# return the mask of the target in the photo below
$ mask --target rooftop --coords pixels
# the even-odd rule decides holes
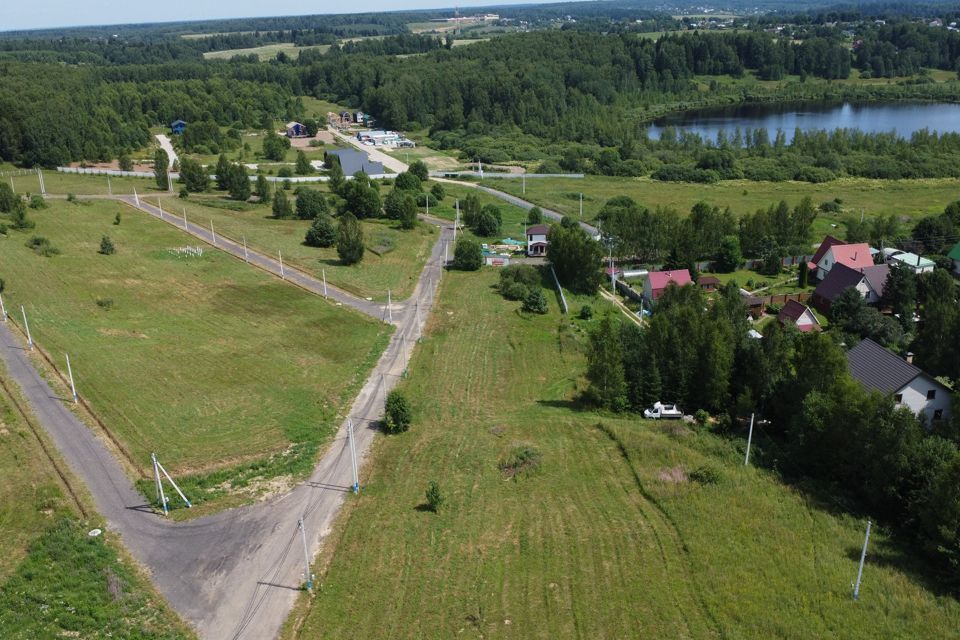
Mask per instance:
[[[867,389],[879,391],[886,394],[892,394],[902,388],[923,372],[917,367],[907,362],[895,354],[869,339],[865,339],[847,352],[848,369],[851,376]]]
[[[949,253],[948,257],[954,260],[960,260],[960,243],[957,243]]]
[[[546,235],[549,233],[550,227],[544,224],[540,224],[538,225],[534,225],[527,228],[526,233],[528,237],[534,235]]]
[[[936,265],[933,261],[913,253],[905,252],[891,256],[890,259],[910,266],[927,268],[931,268]]]
[[[345,148],[347,149],[336,149],[328,151],[327,153],[338,157],[345,176],[352,176],[362,171],[370,175],[380,175],[384,174],[384,168],[381,163],[371,161],[366,153],[355,149]]]
[[[675,284],[680,287],[693,283],[689,272],[686,268],[681,270],[651,272],[648,276],[651,288],[654,293],[654,297],[657,297],[657,292],[664,289],[671,284]]]
[[[873,266],[873,262],[869,246],[865,243],[859,243],[857,244],[842,244],[833,246],[832,250],[834,257],[836,263],[841,263],[854,268],[863,268]]]

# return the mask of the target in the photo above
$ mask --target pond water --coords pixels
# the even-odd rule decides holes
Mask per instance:
[[[778,130],[782,130],[789,143],[795,131],[826,130],[831,131],[838,128],[857,129],[868,133],[895,132],[902,137],[908,138],[915,132],[926,128],[939,133],[960,132],[960,104],[931,103],[837,103],[808,102],[802,103],[754,104],[688,111],[669,115],[655,121],[648,129],[649,138],[658,139],[665,127],[695,133],[706,139],[715,141],[719,131],[724,131],[731,138],[738,127],[742,132],[765,127],[772,142]]]

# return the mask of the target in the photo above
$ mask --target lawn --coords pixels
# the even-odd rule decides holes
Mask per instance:
[[[594,414],[571,402],[582,387],[584,323],[560,317],[552,295],[549,315],[529,317],[491,290],[498,272],[486,269],[478,273],[448,273],[427,336],[416,353],[402,390],[411,400],[415,419],[409,433],[379,439],[362,480],[363,490],[342,515],[320,562],[327,567],[309,607],[304,596],[287,627],[285,637],[694,638],[955,637],[960,624],[960,607],[954,599],[929,593],[911,573],[910,555],[892,544],[885,530],[875,529],[859,604],[851,600],[849,586],[855,577],[865,520],[831,512],[763,470],[742,467],[742,440],[729,441],[689,426]],[[539,465],[512,478],[499,467],[522,445],[539,451]],[[447,502],[436,515],[424,509],[427,481],[436,479]]]
[[[388,288],[396,299],[404,299],[410,295],[422,268],[430,254],[437,232],[433,226],[422,224],[412,231],[400,230],[396,221],[380,220],[366,220],[362,222],[367,250],[360,264],[348,266],[342,264],[334,247],[322,249],[304,245],[304,237],[311,222],[302,220],[278,220],[273,218],[270,207],[253,204],[244,205],[213,195],[207,196],[192,196],[187,200],[171,197],[162,198],[164,210],[181,214],[185,207],[189,221],[206,225],[212,221],[216,233],[241,241],[245,238],[249,247],[274,256],[281,250],[285,262],[319,278],[325,273],[327,282],[356,295],[386,301]],[[326,191],[326,186],[315,184],[309,187]],[[292,192],[288,192],[292,205],[296,206]],[[232,210],[224,207],[235,207],[241,210]]]
[[[200,258],[176,254],[175,249],[202,244],[175,229],[117,202],[69,203],[60,201],[46,210],[30,212],[37,229],[0,236],[0,273],[7,283],[4,298],[9,312],[25,305],[34,338],[61,368],[65,351],[70,353],[79,392],[96,411],[142,473],[149,465],[149,454],[156,451],[169,469],[178,474],[219,470],[218,492],[262,476],[299,473],[309,469],[320,445],[333,433],[340,410],[349,402],[384,346],[389,332],[385,326],[283,282],[208,246]],[[33,235],[46,237],[62,253],[45,258],[27,247],[25,241]],[[97,253],[102,235],[111,236],[117,252],[110,256]],[[200,474],[193,486],[204,486],[206,475]],[[215,497],[212,490],[196,499]],[[122,224],[111,224],[119,212]]]
[[[275,59],[278,53],[282,52],[294,59],[299,56],[300,51],[311,49],[319,50],[323,54],[330,48],[330,45],[321,45],[306,47],[300,47],[292,43],[285,43],[275,43],[253,48],[213,51],[204,53],[203,58],[211,60],[228,60],[233,57],[239,55],[245,56],[255,54],[262,61]]]
[[[108,532],[93,539],[86,534],[92,527],[105,527],[100,516],[84,518],[40,444],[40,440],[16,408],[12,397],[0,386],[0,516],[0,636],[8,640],[63,637],[112,637],[177,640],[194,637],[123,554],[117,540]],[[42,431],[38,432],[49,452],[56,453]],[[78,491],[82,506],[90,513],[89,501]],[[0,378],[6,377],[0,364]],[[61,470],[66,466],[56,458]]]
[[[658,181],[647,178],[624,178],[589,176],[585,178],[530,179],[526,181],[526,195],[523,197],[521,181],[506,179],[486,179],[484,185],[521,197],[537,204],[575,217],[579,216],[579,193],[584,193],[583,207],[585,220],[593,220],[607,200],[615,196],[626,195],[651,209],[660,206],[673,208],[686,215],[695,203],[702,200],[714,205],[730,208],[739,216],[784,200],[793,205],[809,195],[816,205],[835,198],[842,198],[844,212],[840,214],[821,214],[814,226],[816,233],[828,232],[846,216],[859,216],[861,208],[869,216],[892,214],[911,218],[941,212],[946,205],[960,197],[960,179],[899,180],[842,179],[827,183],[782,182],[724,181],[714,184],[675,183]]]

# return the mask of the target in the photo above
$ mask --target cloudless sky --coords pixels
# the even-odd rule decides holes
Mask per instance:
[[[1,0],[4,6],[0,12],[0,31],[71,26],[122,24],[222,18],[369,12],[458,7],[462,9],[471,7],[513,4],[532,4],[547,0],[371,0],[359,3],[342,3],[329,0],[314,3],[292,0],[143,0],[138,1],[96,0],[36,0],[29,2],[18,0]]]

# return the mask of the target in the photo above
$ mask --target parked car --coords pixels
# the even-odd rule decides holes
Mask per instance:
[[[664,404],[658,401],[654,403],[652,408],[644,410],[643,414],[645,418],[652,419],[678,419],[682,418],[682,411],[674,404]]]

